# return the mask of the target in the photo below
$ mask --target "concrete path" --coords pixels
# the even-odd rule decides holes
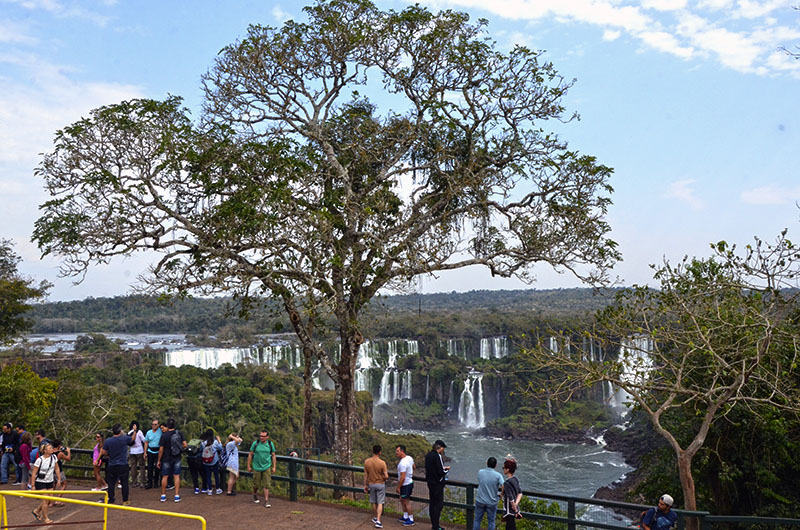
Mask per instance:
[[[254,529],[267,528],[271,529],[304,530],[372,529],[371,514],[360,509],[317,502],[290,502],[283,498],[270,498],[271,508],[265,508],[263,498],[259,504],[253,504],[251,495],[240,493],[232,498],[225,495],[193,495],[193,489],[181,488],[182,502],[173,503],[173,491],[168,491],[168,502],[159,502],[160,491],[131,488],[130,499],[132,506],[156,510],[199,515],[206,519],[209,530]],[[64,507],[51,507],[49,514],[54,523],[69,523],[65,525],[43,525],[35,520],[30,511],[37,506],[37,501],[8,496],[7,500],[9,528],[53,528],[102,529],[102,523],[88,523],[84,521],[102,520],[102,511],[95,507],[68,504]],[[140,528],[151,530],[197,530],[201,528],[200,521],[117,510],[109,510],[108,530]],[[384,528],[402,529],[395,514],[384,518]],[[70,489],[89,489],[88,485],[71,480]],[[83,500],[98,501],[99,497],[81,495],[74,497]],[[420,521],[415,528],[429,528],[430,524]],[[10,485],[1,485],[0,490],[19,489]],[[121,493],[117,493],[116,503],[121,503]]]

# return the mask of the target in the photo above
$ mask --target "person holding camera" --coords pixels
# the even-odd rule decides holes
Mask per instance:
[[[51,490],[60,485],[60,476],[57,471],[58,463],[58,458],[54,453],[54,447],[50,444],[44,444],[41,453],[37,458],[34,464],[30,479],[32,487],[37,491],[42,491]],[[37,520],[49,525],[53,522],[48,516],[49,500],[42,500],[40,506],[31,512]]]
[[[129,446],[133,445],[133,439],[128,435],[123,432],[122,425],[118,423],[112,426],[112,436],[106,439],[100,452],[100,458],[107,456],[108,460],[106,468],[106,478],[108,498],[108,504],[114,504],[117,480],[121,483],[123,505],[131,505],[128,499],[129,493],[129,469],[127,459]]]

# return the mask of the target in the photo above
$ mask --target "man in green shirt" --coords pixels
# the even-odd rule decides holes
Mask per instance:
[[[267,508],[272,507],[269,503],[269,488],[271,484],[271,472],[276,468],[276,453],[274,444],[269,438],[269,434],[266,429],[259,432],[259,438],[251,444],[250,451],[247,461],[247,471],[253,473],[254,482],[253,499],[253,503],[259,503],[258,494],[259,489],[263,489],[265,500],[264,506]]]

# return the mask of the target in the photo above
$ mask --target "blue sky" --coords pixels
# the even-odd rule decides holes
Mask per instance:
[[[755,236],[772,239],[783,229],[800,241],[800,63],[777,48],[800,45],[800,11],[792,9],[792,0],[759,1],[741,0],[651,0],[639,3],[619,0],[456,0],[420,2],[433,10],[452,8],[489,20],[489,33],[503,49],[516,43],[543,50],[564,77],[578,79],[564,103],[582,119],[557,128],[571,146],[615,168],[613,204],[608,218],[625,260],[614,271],[624,284],[645,283],[652,277],[648,264],[708,254],[708,243],[722,239],[744,245]],[[51,149],[54,131],[88,114],[91,108],[135,97],[163,98],[168,94],[180,95],[198,114],[201,95],[199,80],[221,48],[243,35],[249,22],[277,26],[288,18],[302,19],[301,4],[288,2],[122,1],[0,0],[0,227],[0,238],[11,238],[23,259],[23,273],[55,283],[50,299],[64,300],[123,294],[150,260],[144,256],[92,268],[81,285],[57,277],[59,260],[48,257],[41,261],[30,237],[39,206],[48,198],[33,172],[41,153]],[[478,289],[525,288],[519,281],[492,279],[484,270],[465,270],[422,281],[424,292]],[[577,286],[574,279],[539,267],[536,288]],[[402,9],[408,2],[380,1],[380,7]]]

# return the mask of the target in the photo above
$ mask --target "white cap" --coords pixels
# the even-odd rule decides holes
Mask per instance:
[[[668,494],[665,494],[660,497],[659,501],[664,503],[666,505],[671,507],[674,503],[674,499]]]

